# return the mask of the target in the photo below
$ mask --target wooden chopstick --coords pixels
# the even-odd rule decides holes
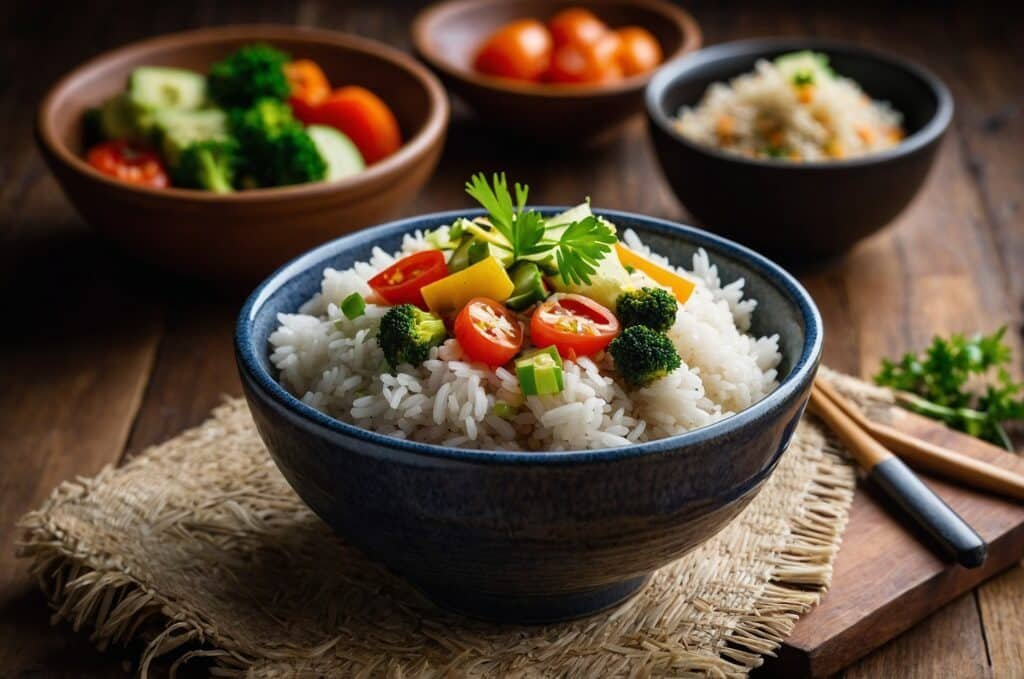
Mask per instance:
[[[858,407],[844,397],[833,387],[823,380],[817,380],[815,384],[825,396],[880,443],[898,455],[913,467],[938,474],[950,480],[1024,501],[1024,476],[1003,468],[914,437],[893,427],[869,420]]]
[[[965,521],[927,486],[897,457],[826,396],[820,387],[812,385],[809,406],[838,437],[868,474],[868,478],[902,509],[904,513],[931,536],[944,555],[969,568],[977,568],[985,562],[987,548],[986,543]]]

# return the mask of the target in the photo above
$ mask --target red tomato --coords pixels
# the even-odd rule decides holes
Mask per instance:
[[[568,44],[583,45],[594,43],[609,31],[608,26],[587,9],[575,7],[563,10],[554,15],[547,23],[556,47]]]
[[[552,38],[546,27],[537,20],[525,19],[506,24],[493,33],[481,46],[474,60],[474,68],[479,72],[494,76],[527,81],[537,80],[547,70],[551,60],[552,48]]]
[[[406,304],[413,304],[422,309],[427,309],[421,293],[422,287],[448,276],[448,271],[443,253],[438,250],[428,250],[405,257],[372,278],[368,282],[369,286],[389,303],[393,305]]]
[[[313,104],[319,103],[328,97],[331,91],[328,79],[317,63],[308,59],[299,59],[286,64],[283,69],[290,86],[292,98]]]
[[[87,154],[87,160],[90,165],[102,173],[128,183],[165,189],[169,184],[168,176],[159,156],[155,153],[120,140],[115,140],[102,143],[90,149]]]
[[[620,39],[620,45],[617,56],[618,63],[624,75],[629,76],[650,71],[660,64],[663,57],[660,45],[655,37],[645,29],[638,27],[625,27],[615,31]]]
[[[493,367],[503,365],[515,357],[523,344],[523,328],[516,316],[500,303],[485,297],[478,297],[470,300],[458,315],[454,325],[455,336],[468,356],[475,361],[481,362]]]
[[[617,60],[619,45],[619,37],[613,33],[608,33],[595,42],[587,45],[565,44],[555,50],[550,67],[544,78],[553,83],[578,84],[605,83],[622,78],[622,71]]]
[[[372,164],[395,152],[401,145],[401,133],[396,118],[390,109],[382,100],[367,89],[357,86],[348,86],[336,90],[320,103],[307,110],[303,107],[294,111],[297,118],[306,124],[323,124],[336,128],[349,137],[357,147],[367,164]]]
[[[530,326],[531,342],[538,347],[555,346],[561,356],[572,359],[577,356],[588,356],[603,350],[618,334],[619,322],[611,311],[593,300],[578,294],[555,294],[539,306],[532,315]]]

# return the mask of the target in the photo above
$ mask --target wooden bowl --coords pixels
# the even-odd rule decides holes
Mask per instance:
[[[38,112],[36,134],[42,154],[65,192],[85,220],[114,244],[164,269],[209,280],[252,283],[301,252],[343,234],[383,220],[411,200],[433,172],[442,149],[449,113],[447,98],[438,80],[411,57],[377,42],[329,31],[270,25],[253,25],[196,30],[138,42],[95,57],[60,80],[44,99]],[[295,56],[317,60],[334,85],[357,84],[373,90],[393,109],[406,142],[398,152],[352,177],[339,181],[243,191],[226,195],[183,189],[156,189],[127,184],[94,171],[83,159],[83,113],[125,87],[129,72],[141,65],[176,66],[205,72],[210,65],[242,45],[257,41],[267,42]]]
[[[588,85],[559,85],[518,81],[480,74],[473,69],[472,62],[481,43],[496,29],[509,21],[522,18],[536,18],[544,22],[561,9],[576,6],[588,8],[613,28],[636,24],[650,31],[660,42],[666,62],[701,47],[701,31],[691,15],[674,5],[660,0],[451,0],[428,7],[416,17],[412,26],[412,40],[417,53],[437,72],[448,87],[463,98],[483,120],[529,137],[555,141],[577,141],[593,137],[609,130],[643,109],[643,91],[653,72],[634,76],[610,84]]]

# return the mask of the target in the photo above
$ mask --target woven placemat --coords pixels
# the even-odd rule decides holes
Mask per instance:
[[[742,675],[775,650],[800,615],[817,602],[827,586],[853,494],[855,472],[812,420],[805,418],[773,476],[750,506],[726,529],[692,553],[657,572],[638,596],[615,610],[578,621],[542,627],[498,626],[462,618],[437,609],[405,584],[342,542],[297,498],[267,455],[242,400],[229,400],[204,424],[141,454],[122,467],[60,485],[42,507],[22,518],[26,533],[20,549],[54,608],[54,618],[88,631],[99,647],[141,639],[147,643],[139,664],[140,676],[147,676],[156,657],[172,658],[171,673],[194,657],[206,657],[214,675],[263,677],[370,676],[637,676]],[[862,384],[842,378],[840,387],[866,401]]]

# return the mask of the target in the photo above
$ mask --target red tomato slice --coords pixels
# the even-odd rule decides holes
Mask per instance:
[[[87,160],[90,165],[102,173],[128,183],[159,188],[169,187],[168,175],[159,156],[155,153],[120,140],[113,140],[95,146],[88,151]]]
[[[336,128],[350,138],[359,150],[367,164],[372,164],[390,155],[399,149],[402,143],[400,127],[391,109],[378,97],[367,89],[357,86],[347,86],[336,90],[325,99],[317,104],[309,107],[298,106],[294,110],[296,117],[306,124],[322,124]]]
[[[443,253],[438,250],[428,250],[405,257],[367,281],[371,288],[392,305],[413,304],[424,310],[427,308],[421,293],[422,287],[448,276],[447,267]]]
[[[485,297],[478,297],[470,300],[457,317],[454,326],[455,336],[468,356],[474,360],[495,367],[508,363],[519,351],[523,342],[523,327],[513,313],[500,303]]]
[[[541,348],[554,345],[561,356],[571,359],[576,357],[593,355],[606,348],[619,332],[619,322],[611,311],[588,297],[575,294],[554,294],[535,310],[531,318],[530,328],[531,340],[534,345]]]

